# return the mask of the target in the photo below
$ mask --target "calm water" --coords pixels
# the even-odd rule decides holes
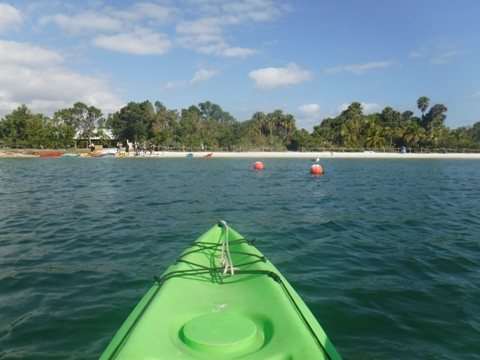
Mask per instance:
[[[267,169],[259,173],[252,169],[255,159],[175,159],[56,158],[50,159],[0,159],[0,359],[97,359],[135,305],[153,283],[153,275],[160,274],[189,243],[222,219],[247,238],[258,238],[257,246],[282,272],[310,307],[344,359],[480,359],[480,160],[358,160],[327,158],[321,161],[326,174],[317,177],[309,174],[310,161],[303,159],[262,159]]]

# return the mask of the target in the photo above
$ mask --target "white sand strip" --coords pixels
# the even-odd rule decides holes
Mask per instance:
[[[480,153],[475,154],[461,153],[448,153],[444,154],[432,153],[408,153],[404,154],[396,153],[370,152],[326,152],[213,152],[211,158],[251,158],[255,159],[274,158],[303,158],[307,159],[326,158],[374,158],[403,159],[408,158],[413,159],[450,159],[454,158],[461,159],[480,159]],[[210,152],[180,152],[167,151],[163,152],[155,152],[152,156],[148,153],[139,155],[141,157],[150,158],[186,158],[188,154],[193,154],[193,158],[203,158]],[[132,153],[128,157],[134,157]]]
[[[480,153],[424,153],[408,153],[404,154],[396,153],[370,152],[372,151],[360,152],[335,152],[331,153],[330,151],[320,152],[247,152],[213,152],[211,158],[250,158],[258,160],[269,158],[295,158],[312,159],[321,158],[319,159],[329,158],[333,159],[338,158],[357,158],[380,159],[382,158],[395,159],[480,159]],[[163,152],[155,152],[152,156],[148,153],[139,155],[139,157],[146,158],[186,158],[189,152],[182,152],[167,151]],[[0,150],[0,158],[27,158],[38,157],[38,155],[29,155],[16,151]],[[203,158],[211,152],[191,152],[194,158]],[[106,149],[102,152],[109,153],[115,153],[117,149]],[[130,152],[128,158],[134,158],[133,152]]]

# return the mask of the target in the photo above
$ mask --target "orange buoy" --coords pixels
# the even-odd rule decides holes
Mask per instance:
[[[254,163],[254,166],[253,166],[255,170],[263,170],[264,168],[264,164],[262,162],[258,161]]]
[[[317,164],[311,166],[310,171],[313,174],[323,174],[323,170],[321,166]]]

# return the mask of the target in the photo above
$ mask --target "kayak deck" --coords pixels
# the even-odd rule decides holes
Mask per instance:
[[[224,223],[220,223],[199,238],[170,266],[147,293],[127,319],[103,354],[101,359],[264,359],[278,360],[299,359],[342,359],[313,315],[291,286],[271,263],[253,246],[253,242],[245,239]]]

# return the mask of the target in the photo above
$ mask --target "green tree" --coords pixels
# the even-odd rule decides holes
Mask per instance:
[[[443,127],[434,127],[429,130],[426,136],[426,139],[429,145],[430,144],[434,148],[438,148],[439,144],[443,143],[446,139],[448,136],[448,130],[446,127],[442,126]]]
[[[204,137],[200,131],[200,124],[203,119],[202,114],[200,110],[197,106],[193,105],[186,109],[182,109],[181,116],[179,124],[177,133],[179,142],[187,146],[199,146],[204,141],[203,136]]]
[[[5,119],[2,122],[1,130],[4,140],[7,145],[17,147],[21,147],[25,146],[26,142],[26,129],[28,121],[32,115],[31,111],[28,108],[25,104],[23,104],[9,114],[5,115]]]
[[[474,142],[480,143],[480,121],[474,123],[473,126],[468,129],[468,133],[469,133],[471,137]]]
[[[471,138],[470,138],[466,127],[460,127],[458,128],[450,131],[449,138],[448,136],[448,141],[450,146],[456,148],[463,148],[467,146],[471,140]]]
[[[289,148],[291,150],[297,151],[300,150],[309,150],[313,148],[314,140],[312,136],[307,130],[303,129],[299,130],[297,130],[293,133],[291,141]]]
[[[425,129],[419,124],[415,121],[409,121],[406,125],[404,132],[404,140],[406,141],[408,145],[412,146],[416,144],[425,138]]]
[[[372,128],[371,128],[366,138],[366,146],[369,147],[384,147],[386,143],[386,139],[383,136],[383,130],[381,126],[376,126]]]
[[[37,114],[35,115],[31,114],[27,120],[26,125],[24,130],[26,143],[36,148],[44,146],[48,147],[52,147],[51,141],[53,143],[53,147],[57,146],[54,132],[49,119],[41,114]]]
[[[417,101],[417,105],[418,109],[420,109],[422,113],[422,118],[426,109],[428,108],[430,99],[429,98],[425,96],[421,96]]]
[[[396,126],[400,125],[403,119],[401,114],[397,111],[390,107],[385,107],[381,114],[379,115],[379,119],[381,122],[390,124],[390,126]]]
[[[209,102],[211,101],[207,101],[198,104],[202,115],[207,119],[213,118],[222,124],[222,125],[227,126],[231,125],[237,121],[232,115],[227,112],[223,111],[219,105]]]
[[[125,139],[131,141],[143,142],[154,137],[152,130],[152,125],[156,117],[156,112],[149,100],[139,103],[131,102],[115,113],[108,117],[106,124],[112,131],[112,132],[117,139]]]
[[[71,121],[74,127],[80,136],[88,138],[89,142],[91,142],[91,139],[94,135],[98,122],[102,116],[101,110],[93,106],[88,106],[81,102],[76,102],[71,110]]]
[[[355,121],[350,119],[345,122],[342,126],[340,132],[343,141],[343,145],[347,147],[351,144],[357,143],[359,136],[359,132],[358,125]]]
[[[72,108],[68,108],[56,111],[54,114],[54,123],[58,125],[62,124],[71,128],[69,129],[62,129],[63,133],[70,133],[72,128],[77,137],[88,138],[88,141],[91,142],[91,138],[97,134],[99,122],[103,119],[101,110],[93,106],[89,106],[81,102],[76,102]],[[59,131],[55,127],[55,131]]]
[[[177,141],[177,131],[180,121],[180,115],[177,110],[168,110],[161,102],[157,101],[155,103],[155,113],[156,113],[151,129],[153,137],[151,140],[153,142],[157,145],[160,145],[164,147],[168,147],[173,144]]]
[[[394,140],[401,139],[403,134],[402,129],[401,127],[397,126],[391,126],[387,124],[387,125],[383,127],[382,135],[387,137],[389,140],[389,145],[391,148],[394,144]],[[396,144],[399,146],[402,144]]]
[[[445,120],[447,116],[444,114],[449,109],[442,104],[437,104],[433,106],[432,106],[429,111],[425,116],[422,116],[422,118],[421,125],[425,128],[429,128],[427,127],[434,126],[439,127],[443,125]]]
[[[347,109],[343,111],[340,115],[342,117],[346,120],[355,120],[360,121],[363,116],[363,108],[360,102],[354,102],[349,105]]]

